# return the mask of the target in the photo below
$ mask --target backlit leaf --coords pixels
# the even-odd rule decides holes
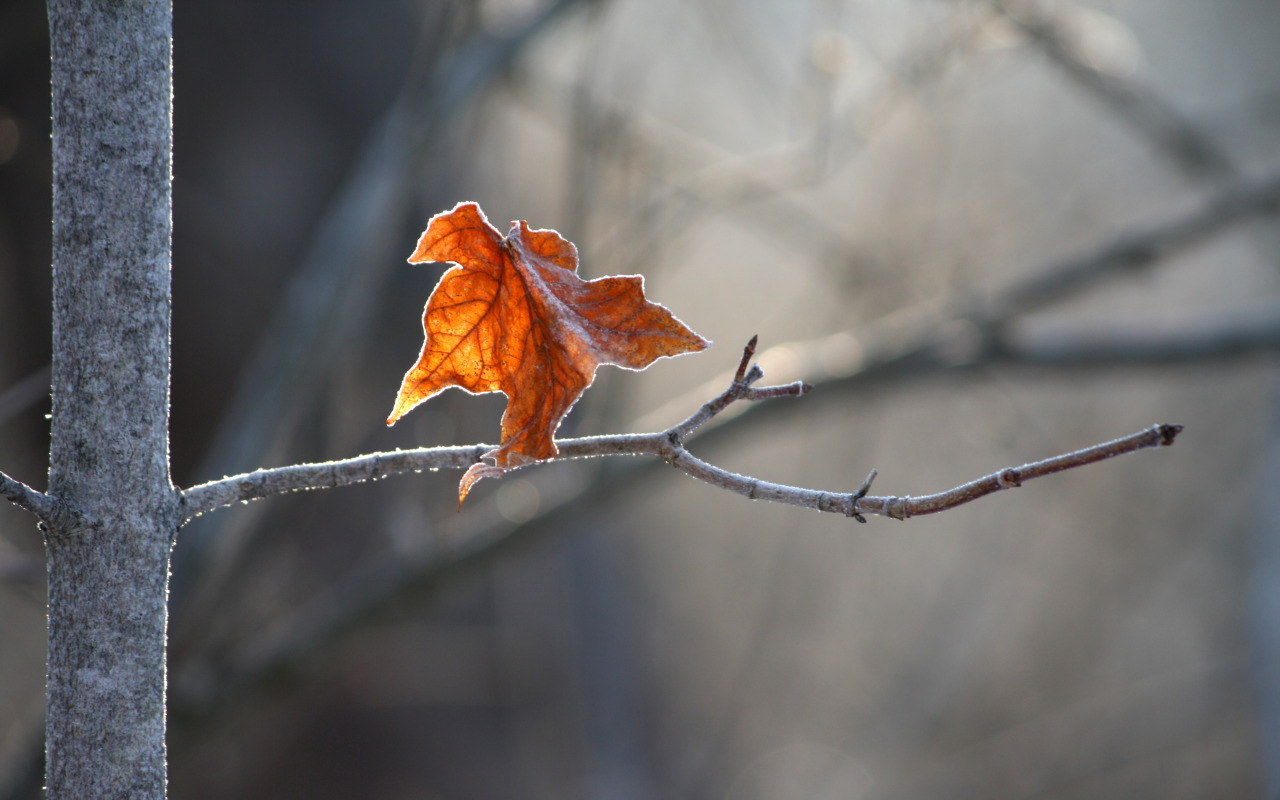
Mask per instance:
[[[689,329],[662,306],[645,300],[641,276],[612,276],[586,282],[577,276],[577,248],[554,231],[530,229],[525,221],[515,222],[507,236],[491,225],[475,203],[463,203],[431,219],[409,262],[453,262],[429,297],[423,319],[425,340],[418,362],[407,372],[387,425],[391,425],[415,406],[452,385],[472,393],[501,392],[508,397],[499,446],[485,455],[491,463],[474,464],[460,482],[460,502],[476,481],[530,462],[556,457],[554,433],[579,396],[592,383],[597,365],[609,364],[640,371],[659,358],[704,350],[710,343]]]

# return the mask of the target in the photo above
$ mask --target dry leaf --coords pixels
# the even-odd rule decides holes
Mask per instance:
[[[405,377],[387,425],[447,387],[457,386],[471,393],[502,392],[508,397],[499,446],[485,455],[493,462],[473,465],[461,479],[459,503],[475,482],[513,467],[557,456],[553,434],[580,395],[592,383],[597,365],[609,364],[641,371],[659,358],[704,350],[710,343],[689,329],[662,306],[645,300],[641,276],[613,276],[585,282],[577,274],[577,248],[554,231],[530,229],[525,221],[515,222],[506,238],[488,222],[476,203],[460,203],[452,210],[432,217],[409,263],[453,262],[428,299],[424,316],[425,343],[418,361]]]

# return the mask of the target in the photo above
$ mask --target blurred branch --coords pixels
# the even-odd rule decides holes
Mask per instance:
[[[45,564],[43,559],[30,556],[11,554],[0,554],[0,582],[20,584],[36,584],[43,580],[45,573]]]
[[[1171,255],[1188,249],[1225,229],[1254,217],[1280,213],[1280,174],[1272,174],[1257,180],[1239,180],[1223,188],[1199,208],[1162,224],[1121,234],[1110,242],[1089,253],[1052,264],[1006,287],[985,309],[975,308],[969,315],[983,318],[987,324],[998,324],[1016,315],[1032,311],[1087,289],[1101,279],[1123,271],[1137,271]]]
[[[828,221],[796,197],[796,190],[824,185],[856,155],[871,136],[894,117],[893,111],[917,93],[937,81],[982,32],[982,26],[974,21],[950,32],[946,38],[917,49],[895,66],[867,53],[882,81],[861,105],[867,112],[826,113],[798,139],[784,146],[742,155],[700,134],[646,112],[639,105],[605,93],[591,94],[582,86],[572,93],[577,114],[598,133],[590,144],[598,148],[603,141],[623,159],[643,158],[655,177],[650,195],[640,200],[637,211],[600,220],[608,227],[592,248],[592,255],[641,261],[651,247],[636,244],[660,230],[667,239],[692,225],[705,211],[738,208],[766,200],[771,202],[771,230],[807,242],[822,241],[834,249],[849,249],[849,240],[839,224]],[[526,76],[512,99],[525,104],[548,120],[556,120],[569,102],[554,75]],[[733,33],[722,26],[708,28],[716,36]],[[639,270],[634,263],[620,265],[619,272]],[[706,4],[694,4],[697,11],[709,13]]]
[[[12,720],[9,729],[9,747],[0,760],[0,800],[43,800],[46,796],[44,791],[45,775],[45,732],[44,703],[40,702],[37,710],[25,715],[25,719]]]
[[[1098,778],[1110,773],[1172,772],[1172,765],[1200,756],[1206,731],[1223,731],[1231,714],[1243,714],[1239,686],[1246,681],[1250,667],[1219,651],[1191,663],[1174,661],[1139,684],[1101,685],[1084,692],[1078,699],[1009,724],[995,732],[978,735],[939,758],[923,758],[887,771],[866,796],[878,800],[908,797],[968,796],[1010,796],[1029,797],[1062,796],[1063,787],[1084,797],[1099,797],[1120,783],[1119,796],[1138,797],[1149,793],[1123,782],[1107,783]],[[1010,768],[1016,769],[1024,793],[1004,795],[992,790],[988,776]],[[1029,758],[1027,742],[1071,742],[1083,739],[1091,743],[1087,755],[1071,748],[1056,748]],[[1247,795],[1254,791],[1252,774],[1241,793]],[[1273,794],[1262,792],[1260,797],[1273,798]],[[1159,788],[1149,794],[1163,795]]]
[[[1251,543],[1247,571],[1247,620],[1249,624],[1252,685],[1256,710],[1259,744],[1258,749],[1264,797],[1280,797],[1280,684],[1274,677],[1280,673],[1280,571],[1280,495],[1273,488],[1280,484],[1280,418],[1273,417],[1263,431],[1254,473],[1251,478],[1256,494],[1256,518],[1250,522]]]
[[[1275,330],[1271,319],[1237,318],[1200,331],[1186,331],[1176,336],[1136,338],[1092,344],[1078,338],[1073,342],[1030,344],[1013,336],[1008,329],[1021,317],[1072,298],[1118,275],[1148,268],[1247,220],[1280,211],[1280,173],[1257,181],[1237,181],[1217,193],[1199,208],[1161,224],[1124,232],[1093,250],[1039,267],[987,294],[972,292],[954,299],[938,299],[901,309],[859,328],[809,340],[784,343],[765,352],[761,358],[767,369],[783,368],[782,379],[804,379],[828,397],[832,391],[891,376],[927,374],[993,362],[1041,364],[1130,363],[1157,360],[1172,362],[1237,355],[1272,348]],[[730,378],[724,374],[682,396],[676,397],[639,421],[640,427],[671,417]],[[741,417],[764,416],[766,406],[740,412]]]
[[[0,394],[0,425],[41,400],[48,397],[50,391],[51,365],[47,364],[35,372],[23,378]]]
[[[1122,75],[1099,67],[1088,55],[1089,48],[1088,35],[1070,14],[1070,9],[1053,9],[1033,0],[998,0],[993,5],[1075,81],[1153,143],[1186,173],[1194,177],[1232,177],[1237,173],[1228,156],[1196,126],[1148,87],[1144,87]]]
[[[1095,325],[1080,331],[1056,331],[1050,335],[1009,337],[993,344],[992,352],[986,357],[989,361],[1050,367],[1080,367],[1177,365],[1193,362],[1218,361],[1280,351],[1280,307],[1273,307],[1257,314],[1237,314],[1195,324],[1188,324],[1173,331],[1161,332],[1145,330],[1099,330]]]

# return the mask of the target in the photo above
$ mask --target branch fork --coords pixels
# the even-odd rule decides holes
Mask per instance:
[[[757,364],[752,364],[758,341],[758,335],[753,335],[745,347],[742,358],[729,387],[720,395],[704,404],[699,410],[667,432],[675,446],[681,447],[684,440],[734,402],[740,400],[755,401],[790,396],[798,397],[812,390],[812,385],[799,381],[784,385],[754,388],[753,384],[764,377],[764,370]]]

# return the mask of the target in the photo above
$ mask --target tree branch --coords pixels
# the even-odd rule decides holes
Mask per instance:
[[[262,469],[194,486],[183,491],[180,509],[183,522],[220,507],[288,492],[331,488],[369,481],[406,472],[447,468],[464,468],[479,461],[481,455],[494,446],[481,444],[461,447],[441,447],[373,453],[338,461],[302,464],[270,469]]]
[[[787,486],[729,472],[693,456],[684,446],[684,439],[737,400],[750,401],[802,395],[811,388],[802,382],[756,389],[751,386],[765,374],[758,365],[749,365],[758,339],[751,338],[730,387],[679,424],[662,432],[585,437],[558,441],[559,460],[615,455],[653,455],[706,483],[749,497],[836,513],[866,521],[862,514],[875,514],[899,519],[947,510],[1003,488],[1013,488],[1030,479],[1095,462],[1140,449],[1171,444],[1182,426],[1159,425],[1125,438],[1018,467],[1005,469],[942,493],[917,498],[867,496],[874,471],[857,491],[841,493]],[[404,472],[469,467],[492,447],[484,444],[459,447],[443,447],[368,454],[347,460],[260,470],[196,486],[182,492],[183,521],[219,507],[287,492],[331,488],[372,480]]]
[[[0,471],[0,496],[34,514],[42,523],[56,527],[67,526],[78,519],[78,515],[64,504],[55,498],[32,488]]]

